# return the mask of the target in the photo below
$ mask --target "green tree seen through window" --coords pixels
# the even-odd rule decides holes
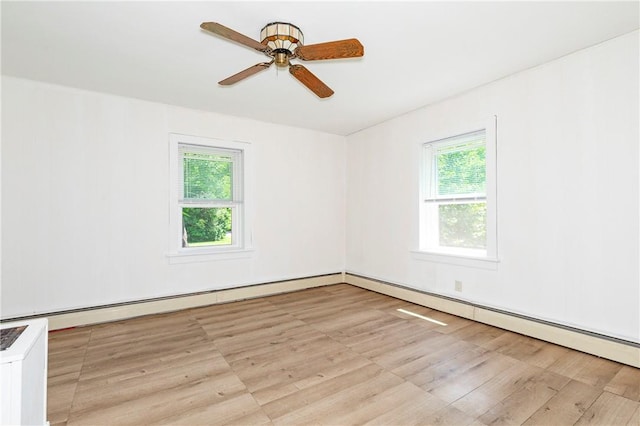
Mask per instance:
[[[185,200],[228,201],[232,200],[232,162],[230,158],[218,155],[186,152],[183,158],[183,192]],[[184,236],[182,244],[189,245],[218,244],[231,244],[228,236],[231,232],[232,216],[231,208],[221,207],[183,207],[182,212]]]
[[[485,146],[479,146],[472,149],[444,152],[438,154],[437,159],[437,188],[439,196],[468,194],[485,193],[486,189]]]
[[[463,150],[443,150],[437,157],[437,190],[439,196],[474,195],[486,195],[486,174],[485,147],[483,145]],[[439,205],[439,215],[440,245],[452,247],[474,248],[486,248],[486,202],[458,203],[453,202]]]

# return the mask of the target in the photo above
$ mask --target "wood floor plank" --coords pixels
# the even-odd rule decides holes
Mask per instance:
[[[569,351],[554,363],[547,368],[550,370],[582,382],[589,385],[603,389],[615,376],[622,369],[622,364],[607,360],[591,355],[575,351]]]
[[[506,333],[506,331],[498,328],[475,322],[472,322],[464,327],[458,329],[449,334],[457,339],[480,346],[496,339]]]
[[[608,360],[600,358],[595,358],[584,367],[575,375],[572,378],[600,389],[604,389],[618,373],[622,368],[621,364]]]
[[[480,421],[488,425],[520,425],[558,393],[560,389],[570,380],[567,377],[559,376],[554,373],[544,371],[533,377],[522,387],[501,401],[491,409],[478,418]]]
[[[382,351],[378,350],[371,350],[363,353],[363,355],[368,357],[377,363],[391,370],[397,370],[406,365],[415,363],[419,360],[423,359],[438,348],[445,348],[451,346],[455,346],[455,340],[452,340],[445,335],[439,335],[439,333],[433,333],[433,336],[420,336],[417,338],[391,346],[381,346]],[[450,354],[461,354],[463,350],[451,350]],[[479,348],[474,347],[468,347],[469,352]],[[456,355],[452,359],[459,359]],[[437,365],[432,362],[432,366]]]
[[[479,345],[489,350],[498,351],[503,347],[507,347],[520,339],[522,336],[517,333],[505,330],[502,330],[503,332],[499,334],[496,338],[486,341]]]
[[[450,405],[449,405],[442,409],[425,418],[422,424],[444,426],[464,426],[476,423],[476,425],[479,421]]]
[[[173,345],[163,342],[157,344],[148,342],[147,344],[139,346],[135,345],[129,345],[119,351],[112,348],[107,352],[100,348],[89,348],[83,366],[80,380],[87,380],[102,377],[108,377],[136,369],[145,369],[152,365],[161,365],[177,359],[181,359],[193,353],[207,352],[211,350],[211,343],[204,339],[198,338],[176,339]]]
[[[91,339],[87,345],[87,353],[95,352],[93,358],[98,359],[117,358],[134,354],[155,352],[180,348],[175,343],[177,339],[182,340],[191,339],[195,341],[200,341],[208,338],[197,322],[177,313],[174,321],[164,315],[157,318],[158,324],[153,323],[154,317],[148,318],[144,321],[138,318],[130,320],[132,324],[123,324],[124,321],[96,326],[96,329],[92,330]]]
[[[605,391],[598,398],[589,408],[578,421],[575,425],[623,425],[631,420],[640,405],[640,403],[625,398]]]
[[[54,384],[58,383],[58,381],[77,380],[79,376],[85,360],[86,354],[86,348],[80,348],[76,350],[55,353],[49,355],[48,370],[48,377],[49,383]]]
[[[326,335],[319,333],[299,341],[293,340],[292,342],[279,344],[271,344],[267,345],[272,349],[268,352],[259,352],[246,357],[239,358],[231,362],[231,366],[240,370],[261,368],[263,371],[267,371],[271,368],[278,368],[284,364],[294,364],[305,358],[311,353],[317,353],[330,352],[335,349],[341,349],[345,347]]]
[[[442,335],[409,323],[393,323],[350,338],[341,342],[366,357],[373,358],[380,356],[405,344],[419,340],[433,345],[440,344],[433,341]],[[445,345],[444,339],[438,341]],[[448,343],[456,341],[449,338]]]
[[[368,364],[309,387],[302,389],[298,392],[270,402],[262,406],[271,419],[278,419],[303,409],[309,405],[323,400],[342,391],[351,389],[363,383],[368,383],[369,381],[383,373],[383,369],[375,364],[369,363]],[[301,418],[302,414],[298,414],[296,418]]]
[[[318,341],[317,345],[298,351],[293,356],[293,351],[289,350],[282,352],[276,353],[277,358],[271,360],[263,358],[263,361],[243,360],[231,364],[234,370],[246,385],[249,390],[253,392],[269,387],[297,382],[317,373],[319,368],[323,368],[342,347]]]
[[[257,356],[265,352],[269,352],[276,348],[297,344],[326,337],[326,335],[304,324],[295,326],[291,323],[287,323],[281,327],[274,327],[261,333],[249,333],[231,337],[214,339],[214,344],[219,351],[224,354],[227,359],[234,361],[253,356]]]
[[[540,368],[531,366],[521,361],[516,361],[514,365],[508,367],[483,384],[454,402],[452,406],[460,410],[473,417],[479,417],[515,392],[526,384],[529,380],[542,371]]]
[[[172,334],[180,334],[194,330],[200,332],[198,324],[190,320],[186,314],[182,312],[176,312],[167,314],[159,314],[103,324],[99,324],[92,327],[91,334],[91,342],[98,344],[103,344],[126,343],[134,341],[139,342],[163,337]]]
[[[373,330],[383,329],[386,327],[396,325],[404,325],[406,322],[383,313],[381,311],[373,310],[373,317],[355,324],[347,325],[331,331],[327,331],[327,334],[331,337],[341,342],[350,342],[354,337],[369,333]]]
[[[49,342],[51,343],[49,349],[49,354],[54,355],[63,352],[80,350],[84,351],[91,336],[92,328],[90,327],[79,327],[77,328],[62,330],[57,330],[49,333]]]
[[[207,405],[196,410],[192,410],[168,417],[161,420],[158,424],[173,425],[183,425],[187,426],[200,425],[266,425],[271,424],[269,417],[263,412],[249,393],[243,393],[219,403]]]
[[[600,395],[602,391],[578,381],[572,380],[566,385],[554,396],[535,412],[530,418],[526,420],[525,425],[533,425],[546,426],[552,424],[571,425],[578,421],[586,411]]]
[[[374,407],[372,398],[390,388],[400,385],[403,381],[398,377],[382,370],[379,374],[366,381],[337,392],[319,400],[315,400],[296,410],[290,411],[282,417],[272,418],[274,425],[301,424],[339,424],[352,413],[355,407],[366,407],[373,411]]]
[[[215,340],[221,338],[228,337],[241,336],[255,331],[259,332],[263,332],[265,328],[280,325],[285,321],[289,321],[293,318],[288,314],[277,311],[257,314],[254,316],[244,314],[250,318],[229,319],[225,321],[220,321],[206,322],[201,319],[197,320],[207,333],[207,335]]]
[[[74,398],[78,382],[85,359],[86,352],[91,333],[90,329],[74,329],[50,333],[49,341],[48,372],[48,382],[47,403],[48,419],[51,424],[59,424],[67,421]]]
[[[348,372],[371,364],[369,360],[350,350],[345,351],[328,357],[328,362],[326,366],[314,366],[314,373],[303,379],[295,382],[295,386],[301,390],[340,376]]]
[[[497,353],[486,353],[466,366],[458,372],[450,376],[448,375],[445,383],[441,378],[438,382],[421,386],[433,394],[449,402],[453,402],[461,398],[490,380],[506,368],[507,368],[515,362],[509,358]]]
[[[640,406],[639,406],[626,424],[626,426],[636,426],[640,425]]]
[[[222,356],[215,353],[208,353],[203,356],[177,358],[171,363],[151,365],[141,368],[125,370],[107,377],[103,376],[79,381],[76,397],[73,404],[73,411],[83,411],[94,410],[106,402],[112,405],[121,404],[131,399],[140,398],[157,393],[163,390],[183,386],[212,377],[222,380],[225,384],[225,390],[232,384],[236,387],[235,391],[245,391],[245,386],[232,371]]]
[[[449,336],[444,335],[440,335],[440,339],[433,339],[428,341],[429,349],[421,352],[419,357],[413,360],[393,368],[391,371],[408,380],[413,376],[419,376],[425,372],[431,367],[444,362],[450,359],[455,358],[462,353],[472,351],[476,346],[463,341],[453,339]],[[418,383],[415,379],[414,383]]]
[[[62,423],[68,420],[69,414],[74,398],[77,385],[77,378],[72,378],[67,381],[54,384],[48,384],[47,401],[47,420],[52,424]]]
[[[391,406],[387,405],[384,413],[368,421],[363,424],[372,425],[384,426],[391,425],[416,426],[422,425],[435,424],[434,419],[434,414],[445,408],[447,403],[432,395],[418,388],[419,391],[413,392],[402,400]]]
[[[510,343],[502,346],[497,350],[497,352],[522,361],[526,361],[530,359],[544,347],[547,346],[547,343],[525,336],[518,335],[512,338]]]
[[[623,366],[605,387],[604,390],[624,397],[636,401],[640,401],[640,369],[627,366]]]
[[[370,324],[378,321],[391,320],[381,312],[376,310],[352,310],[352,312],[344,313],[335,316],[314,321],[313,327],[327,334],[335,333],[333,334],[348,336],[352,333],[353,335],[361,333],[371,328]]]
[[[460,352],[448,359],[424,369],[412,375],[406,377],[407,380],[427,390],[431,390],[444,383],[467,369],[471,368],[475,365],[480,364],[491,356],[490,352],[477,347],[473,347],[469,350]]]
[[[359,425],[364,424],[384,415],[391,410],[409,400],[418,401],[423,398],[427,393],[413,384],[402,380],[397,386],[387,387],[376,394],[367,399],[365,403],[360,405],[355,405],[344,415],[340,416],[339,421],[349,425]],[[422,408],[426,408],[423,404]]]
[[[343,350],[339,352],[309,359],[307,363],[291,366],[286,371],[288,376],[283,380],[277,380],[272,384],[268,386],[264,386],[252,392],[257,401],[262,405],[275,400],[339,376],[355,369],[371,364],[369,360],[360,356],[349,350]]]
[[[192,382],[184,383],[178,386],[160,389],[159,391],[117,403],[110,403],[109,400],[104,400],[93,406],[77,412],[73,407],[69,417],[68,424],[103,424],[124,425],[157,424],[166,419],[179,415],[185,415],[192,411],[198,411],[205,407],[214,405],[229,398],[228,388],[235,389],[242,386],[234,376],[225,376],[221,378],[209,378]],[[224,391],[224,396],[218,393]]]
[[[569,349],[556,345],[544,342],[544,345],[538,347],[532,352],[525,354],[521,357],[521,360],[538,367],[543,368],[547,368],[554,363],[568,352],[570,351]]]
[[[288,310],[292,315],[308,324],[314,325],[318,322],[324,322],[339,317],[354,314],[357,301],[353,298],[347,298],[339,299],[335,297],[327,297],[327,298],[308,301],[303,305],[299,306],[295,309]],[[286,306],[279,305],[279,309],[287,309]]]

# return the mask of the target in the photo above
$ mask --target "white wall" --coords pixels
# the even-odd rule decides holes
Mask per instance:
[[[638,31],[512,76],[349,136],[347,140],[347,232],[346,271],[496,308],[640,342],[639,183]],[[494,114],[498,117],[498,265],[492,270],[415,259],[410,251],[417,248],[419,145]],[[454,280],[463,281],[463,292],[454,292]]]
[[[1,314],[3,318],[223,288],[338,272],[344,270],[345,144],[344,137],[142,101],[6,77],[2,77],[2,289]],[[254,163],[253,180],[253,255],[245,259],[170,265],[168,256],[169,188],[169,132],[252,142]]]

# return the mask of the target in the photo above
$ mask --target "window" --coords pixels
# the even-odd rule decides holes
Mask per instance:
[[[244,166],[248,144],[236,143],[171,134],[170,143],[172,192],[170,246],[171,254],[209,254],[241,250],[245,248],[245,203]]]
[[[423,162],[421,178],[420,239],[420,251],[453,255],[490,258],[496,258],[495,187],[495,119],[492,124],[455,136],[445,138],[423,144]]]

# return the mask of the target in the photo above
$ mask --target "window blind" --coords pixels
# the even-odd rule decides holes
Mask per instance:
[[[180,202],[188,204],[214,202],[237,202],[242,200],[242,191],[238,176],[241,169],[241,151],[186,144],[180,144],[178,150],[180,169],[178,186],[180,190]]]
[[[429,189],[425,195],[425,202],[458,202],[481,201],[486,199],[486,188],[485,131],[483,130],[425,144],[428,160],[430,164],[430,172],[427,177]]]

